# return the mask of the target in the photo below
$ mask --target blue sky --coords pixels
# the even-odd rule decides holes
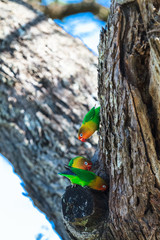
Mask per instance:
[[[57,20],[54,21],[61,26],[67,32],[71,34],[75,37],[77,37],[81,39],[86,46],[96,54],[98,55],[98,51],[97,48],[99,41],[99,37],[101,28],[105,26],[105,23],[97,18],[91,13],[77,13],[79,14],[72,15],[64,18],[63,21],[57,19]]]
[[[99,37],[100,31],[102,27],[105,27],[105,22],[104,22],[100,20],[95,16],[91,13],[87,12],[85,13],[80,13],[69,16],[64,18],[62,21],[58,19],[54,21],[63,28],[67,32],[76,37],[80,38],[87,47],[94,52],[94,54],[98,55],[98,51],[97,48],[99,41]],[[109,7],[110,5],[111,0],[97,0],[98,3],[106,7]],[[70,3],[74,3],[81,2],[81,0],[61,0],[61,2]],[[51,0],[41,0],[44,5],[48,4],[53,1]]]
[[[106,7],[109,7],[110,5],[111,0],[97,0],[96,2]],[[83,1],[81,0],[59,0],[59,2],[70,3],[77,3]],[[41,4],[44,5],[48,5],[54,1],[52,0],[41,0]]]
[[[3,158],[1,154],[0,155],[0,197],[0,224],[1,228],[0,233],[0,239],[5,240],[35,240],[37,235],[42,233],[43,237],[42,236],[41,240],[58,240],[60,239],[53,230],[51,225],[43,213],[40,212],[37,208],[33,206],[32,201],[28,198],[21,194],[25,192],[21,185],[22,182],[18,176],[14,172],[13,174],[13,169],[11,165],[7,159]]]

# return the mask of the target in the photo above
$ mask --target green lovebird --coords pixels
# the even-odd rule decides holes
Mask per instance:
[[[81,169],[86,170],[90,170],[92,166],[92,162],[86,158],[81,156],[77,156],[77,157],[71,159],[68,165],[70,167]]]
[[[87,186],[93,189],[101,191],[105,191],[107,188],[108,187],[106,183],[102,178],[98,176],[94,173],[89,171],[84,170],[71,167],[71,168],[66,171],[65,171],[59,174],[66,177],[70,180],[72,184],[77,184],[83,186],[81,187]]]
[[[95,131],[99,129],[100,115],[100,107],[97,108],[93,107],[85,116],[83,120],[82,124],[78,132],[78,139],[82,141],[83,142],[85,142]]]

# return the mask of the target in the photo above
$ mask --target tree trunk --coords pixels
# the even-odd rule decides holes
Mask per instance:
[[[99,98],[102,106],[101,117],[101,122],[100,155],[103,162],[110,177],[109,204],[109,219],[105,229],[107,239],[160,239],[160,164],[159,160],[160,156],[160,107],[160,48],[159,19],[160,2],[156,1],[118,1],[112,1],[111,14],[108,22],[107,31],[103,30],[101,34],[101,41],[99,47]]]
[[[15,171],[23,178],[25,188],[37,207],[43,211],[51,221],[54,221],[56,230],[62,237],[65,240],[69,239],[65,230],[63,223],[61,209],[61,197],[69,181],[63,179],[58,173],[65,170],[64,165],[68,163],[71,158],[79,155],[83,155],[89,158],[93,155],[98,139],[96,137],[86,144],[81,143],[77,138],[77,131],[81,124],[82,118],[89,109],[96,104],[97,80],[96,81],[97,69],[97,58],[83,45],[81,41],[72,37],[55,24],[52,20],[49,20],[42,14],[23,1],[9,1],[7,2],[0,2],[0,68],[0,152],[13,164]]]
[[[67,213],[63,210],[67,227],[71,234],[77,239],[136,240],[155,240],[160,239],[160,147],[160,39],[160,2],[151,0],[149,1],[112,1],[111,10],[106,31],[104,28],[101,33],[101,38],[99,46],[99,96],[101,107],[101,121],[99,145],[100,150],[99,159],[99,164],[97,173],[105,178],[104,171],[109,178],[109,195],[107,201],[107,195],[101,196],[103,193],[99,193],[100,200],[106,213],[101,215],[96,223],[93,212],[97,212],[97,198],[90,189],[90,199],[86,201],[91,203],[92,209],[87,212],[83,202],[78,206],[79,212],[72,221],[67,218],[71,209],[70,205],[65,203],[66,195],[69,190],[67,188],[62,206],[66,208],[70,207]],[[85,213],[84,217],[78,218],[82,214],[81,209]],[[75,194],[79,194],[74,192],[72,199],[76,199]],[[103,205],[106,201],[107,206]],[[77,225],[77,218],[79,221]]]

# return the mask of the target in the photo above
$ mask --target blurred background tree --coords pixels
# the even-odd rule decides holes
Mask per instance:
[[[55,224],[55,229],[63,239],[69,239],[63,223],[61,208],[61,197],[64,192],[65,188],[69,182],[62,179],[57,173],[64,170],[64,165],[68,163],[71,158],[81,154],[87,157],[91,158],[94,153],[98,141],[97,136],[84,145],[77,138],[77,132],[82,120],[83,114],[96,104],[98,99],[97,94],[97,57],[83,45],[81,41],[77,38],[72,37],[50,19],[38,11],[25,1],[18,0],[16,1],[0,1],[0,23],[1,27],[0,32],[0,114],[0,152],[13,164],[15,172],[20,176],[24,183],[22,184],[27,191],[24,195],[30,197],[38,208],[45,213],[48,219]],[[6,211],[1,211],[1,215],[3,224],[10,224],[10,220],[6,222],[2,216],[2,212],[9,219],[15,219],[14,223],[19,222],[16,220],[17,214],[11,217],[12,212]],[[9,172],[7,168],[8,178],[10,189],[2,177],[1,185],[11,193],[12,185],[13,181],[9,177]],[[15,233],[17,228],[16,240],[24,228],[19,229],[19,225],[12,224]],[[4,196],[4,203],[11,205],[7,193]],[[23,219],[27,220],[26,211],[24,211]],[[2,236],[5,238],[11,232],[3,230],[8,233]],[[19,239],[24,239],[29,234],[22,233],[25,235]],[[2,210],[9,209],[9,206],[2,207]],[[18,199],[17,194],[15,190],[15,198]],[[13,201],[13,206],[19,201]],[[36,218],[32,216],[29,222]],[[38,221],[34,220],[37,226]]]
[[[32,0],[28,0],[27,2],[44,13],[49,17],[53,19],[63,19],[64,17],[79,13],[90,12],[97,16],[100,20],[107,21],[108,16],[109,12],[109,8],[106,7],[97,2],[98,1],[92,0],[74,1],[71,3],[70,4],[68,0],[67,2],[58,0],[50,2],[46,1]],[[105,5],[107,4],[105,3],[104,3]]]

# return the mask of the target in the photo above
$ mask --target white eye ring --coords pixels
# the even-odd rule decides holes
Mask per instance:
[[[102,185],[102,188],[106,188],[106,185]]]
[[[84,162],[85,165],[88,165],[88,162]]]
[[[84,136],[82,135],[84,134],[80,133],[80,137]]]

